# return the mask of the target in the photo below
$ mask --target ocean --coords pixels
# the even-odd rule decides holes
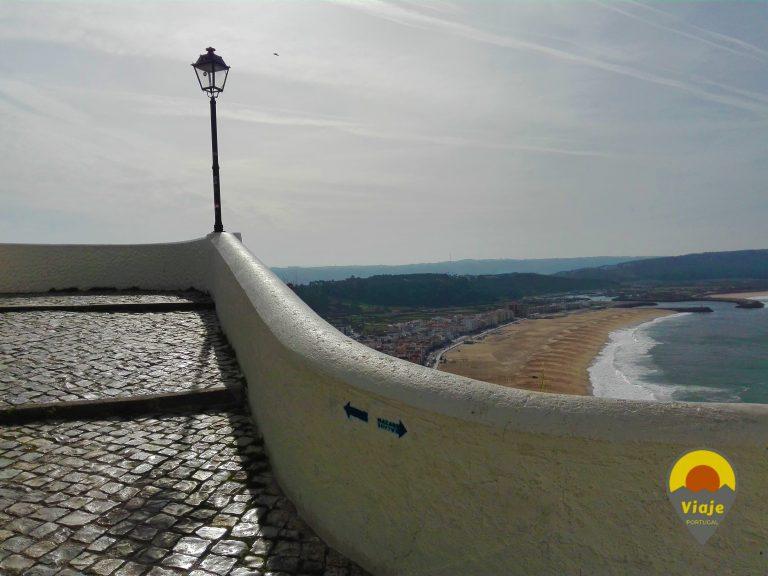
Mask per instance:
[[[759,309],[738,309],[731,303],[705,302],[666,303],[671,306],[708,306],[715,311],[710,314],[684,313],[676,314],[612,333],[607,344],[589,369],[593,392],[597,396],[665,401],[673,400],[707,402],[733,402],[768,403],[768,298],[760,297],[767,307]]]

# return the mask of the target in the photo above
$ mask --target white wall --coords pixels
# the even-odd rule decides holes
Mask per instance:
[[[764,496],[768,473],[768,406],[638,402],[517,391],[428,369],[380,354],[345,337],[307,308],[287,287],[231,236],[213,237],[211,288],[220,318],[249,383],[249,398],[279,481],[302,514],[329,543],[379,576],[626,574],[765,573],[768,568],[768,507]],[[702,446],[718,449],[728,456],[738,472],[737,502],[717,534],[703,548],[688,534],[666,498],[665,477],[672,462],[685,450]],[[401,438],[376,428],[375,417],[404,422],[409,432]],[[342,407],[348,402],[369,412],[369,424],[347,419]]]
[[[625,574],[762,574],[768,572],[768,505],[764,496],[768,473],[768,405],[737,405],[658,403],[544,394],[513,390],[436,371],[383,355],[348,339],[312,312],[231,234],[209,236],[205,282],[216,302],[218,315],[248,381],[250,405],[264,437],[278,481],[307,521],[333,546],[378,576],[602,575]],[[738,481],[736,503],[717,534],[702,547],[687,532],[666,498],[665,476],[673,460],[685,450],[703,445],[727,454],[736,470]],[[376,417],[403,422],[409,431],[401,438],[376,428]],[[343,408],[347,402],[369,412],[368,424],[346,417]],[[149,288],[159,283],[150,277],[154,266],[130,278],[145,277]],[[184,281],[204,274],[190,266]]]
[[[185,289],[191,287],[204,289],[208,258],[209,244],[205,238],[193,241],[161,244],[127,245],[78,245],[0,244],[0,293],[17,292],[43,292],[53,289],[78,288],[83,290],[91,288],[123,288],[138,287],[150,289]]]

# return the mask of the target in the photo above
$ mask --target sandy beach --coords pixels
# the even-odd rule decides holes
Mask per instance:
[[[726,293],[722,294],[708,294],[709,297],[736,299],[753,298],[768,298],[768,291],[757,291],[755,292]]]
[[[507,386],[534,390],[581,395],[591,395],[591,388],[587,369],[606,343],[611,332],[655,319],[673,312],[649,308],[634,308],[630,309],[610,308],[611,309],[578,311],[554,318],[526,320],[503,328],[476,344],[464,344],[447,352],[439,369],[445,371]]]

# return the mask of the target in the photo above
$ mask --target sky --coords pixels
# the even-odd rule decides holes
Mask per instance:
[[[534,258],[603,255],[668,255],[714,250],[768,248],[768,2],[642,2],[631,0],[484,0],[411,2],[382,0],[190,2],[38,2],[0,1],[0,171],[0,242],[67,243],[141,243],[185,240],[204,236],[213,226],[209,108],[190,65],[210,45],[233,68],[217,106],[224,229],[241,232],[246,245],[267,265],[393,264],[467,258]]]

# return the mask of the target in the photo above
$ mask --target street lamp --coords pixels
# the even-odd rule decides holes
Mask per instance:
[[[200,55],[197,61],[191,65],[195,70],[201,89],[210,97],[211,134],[213,163],[212,165],[213,177],[215,218],[214,232],[223,232],[221,212],[218,153],[216,107],[216,98],[224,89],[229,69],[222,58],[214,53],[214,48],[208,47],[205,54]]]

